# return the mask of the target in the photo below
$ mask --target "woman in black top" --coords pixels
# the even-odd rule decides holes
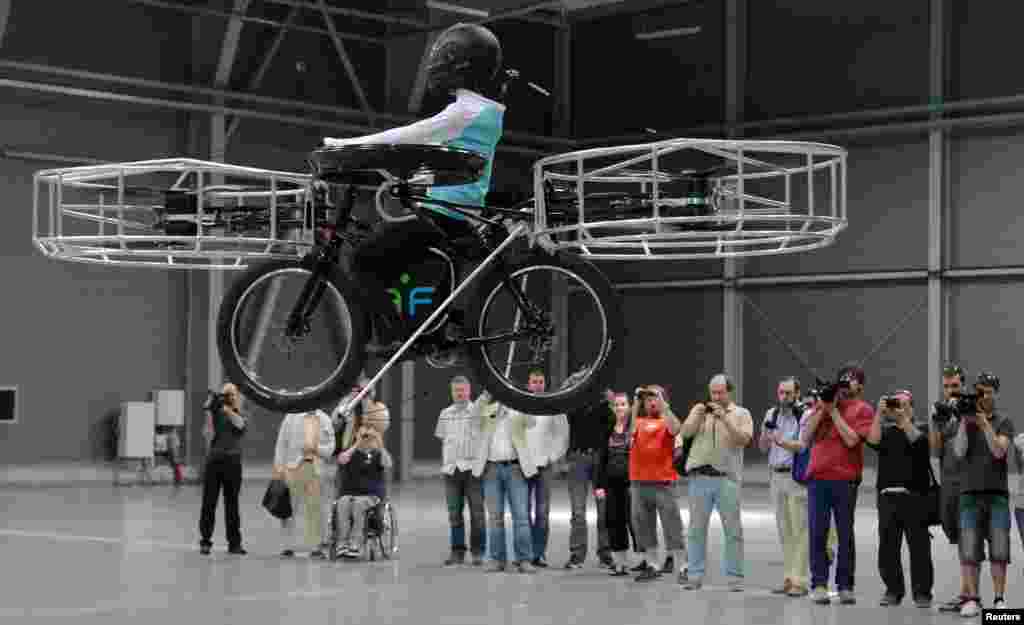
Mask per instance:
[[[616,418],[616,422],[604,444],[599,450],[594,469],[595,498],[605,499],[607,528],[614,562],[611,575],[616,576],[628,575],[627,565],[630,537],[633,533],[630,518],[631,503],[629,494],[630,406],[627,396],[621,393],[615,393],[613,399],[612,407]]]
[[[225,515],[225,526],[229,553],[242,555],[246,553],[242,546],[238,497],[242,483],[241,440],[246,428],[246,421],[240,412],[241,394],[233,383],[224,384],[221,395],[216,397],[209,406],[213,431],[213,436],[203,473],[203,483],[200,528],[200,541],[201,553],[209,555],[212,544],[212,535],[214,528],[216,507],[220,492],[223,487]]]

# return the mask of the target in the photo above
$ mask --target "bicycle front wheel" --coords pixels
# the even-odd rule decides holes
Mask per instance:
[[[551,254],[536,252],[523,261],[489,272],[484,276],[467,312],[467,324],[471,335],[468,356],[475,375],[484,389],[502,404],[529,414],[546,414],[568,412],[592,400],[603,388],[621,356],[621,347],[624,330],[620,301],[609,281],[592,263],[564,253]],[[549,374],[561,358],[567,358],[571,375],[567,380],[556,380]],[[536,369],[545,372],[546,386],[543,390],[529,387],[530,372]],[[566,294],[565,309],[559,309],[554,302],[558,291]],[[570,323],[573,327],[572,344],[568,344]]]
[[[224,298],[218,316],[218,348],[227,379],[235,383],[246,397],[268,410],[287,413],[320,409],[331,410],[336,402],[350,390],[364,365],[368,326],[367,318],[356,306],[355,289],[336,267],[330,267],[318,278],[306,262],[278,261],[250,269],[236,280]],[[303,308],[303,315],[295,316],[296,308]]]

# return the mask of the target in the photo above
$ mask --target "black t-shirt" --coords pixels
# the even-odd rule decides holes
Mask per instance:
[[[614,420],[614,414],[606,399],[602,396],[599,401],[567,414],[567,418],[569,425],[569,441],[568,452],[575,452],[589,450],[599,450],[605,447],[608,441],[607,437],[613,426]]]
[[[966,423],[968,444],[966,453],[959,465],[961,492],[970,493],[1008,493],[1008,464],[1009,456],[1013,451],[1013,440],[1015,433],[1013,422],[996,411],[990,420],[995,436],[1006,436],[1011,442],[1006,456],[1000,459],[994,457],[984,434],[976,424]],[[959,420],[952,420],[948,425],[945,434],[949,445],[954,446],[959,424]]]
[[[210,408],[213,422],[214,434],[210,447],[210,455],[241,455],[241,442],[245,429],[236,427],[225,412],[223,405],[217,401]]]
[[[931,481],[929,472],[930,458],[927,434],[922,425],[917,425],[922,432],[912,444],[909,440],[906,433],[895,424],[883,422],[881,441],[876,445],[867,444],[879,454],[876,489],[879,493],[886,488],[902,487],[916,493],[924,493],[928,491]]]

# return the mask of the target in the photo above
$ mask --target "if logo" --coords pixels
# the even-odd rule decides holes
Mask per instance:
[[[407,315],[411,318],[416,316],[417,307],[422,306],[430,306],[433,302],[434,287],[418,287],[408,288],[413,278],[407,273],[403,273],[400,278],[401,288],[390,288],[386,290],[391,296],[393,302],[398,310],[400,315]],[[407,291],[407,295],[403,298],[403,290]]]

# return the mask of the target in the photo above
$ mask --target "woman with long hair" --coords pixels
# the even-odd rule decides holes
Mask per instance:
[[[608,398],[616,419],[604,441],[604,446],[599,449],[594,471],[595,497],[605,501],[607,526],[614,564],[611,568],[611,576],[628,576],[628,551],[632,532],[629,469],[629,456],[631,444],[631,407],[627,394],[609,392]],[[633,539],[634,549],[637,545]]]

